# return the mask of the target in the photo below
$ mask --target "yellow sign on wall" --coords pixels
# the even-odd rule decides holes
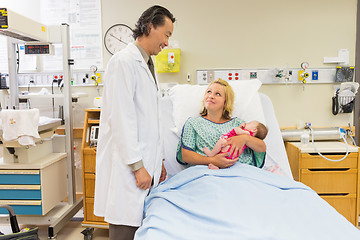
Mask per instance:
[[[163,49],[155,58],[155,68],[157,73],[180,72],[180,49]]]

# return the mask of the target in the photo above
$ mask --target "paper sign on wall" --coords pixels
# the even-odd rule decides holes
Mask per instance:
[[[175,56],[174,52],[169,52],[168,55],[168,63],[175,63]]]

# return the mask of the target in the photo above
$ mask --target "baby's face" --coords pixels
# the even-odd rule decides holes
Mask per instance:
[[[248,123],[247,122],[244,128],[250,131],[252,131],[257,128],[258,124],[257,122],[253,121],[252,121]]]

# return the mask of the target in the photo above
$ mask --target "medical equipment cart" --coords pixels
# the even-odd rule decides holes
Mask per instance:
[[[82,156],[82,166],[83,188],[83,192],[84,220],[82,224],[84,227],[97,228],[108,228],[108,223],[104,222],[104,218],[95,216],[93,212],[94,206],[95,180],[96,175],[95,171],[96,161],[96,138],[92,136],[91,131],[92,127],[99,126],[100,118],[100,109],[95,108],[93,109],[85,109],[85,114],[84,127],[81,152]]]
[[[18,174],[2,174],[4,181],[1,185],[9,185],[4,183],[10,180],[10,185],[24,185],[24,178],[16,178],[22,170],[30,170],[31,174],[24,174],[23,177],[32,179],[35,188],[40,188],[40,192],[46,189],[49,194],[47,200],[44,199],[45,196],[39,196],[39,190],[35,189],[36,197],[37,205],[33,204],[38,211],[36,215],[23,215],[19,216],[20,221],[25,224],[48,225],[48,237],[52,239],[56,238],[56,235],[61,229],[82,207],[82,199],[76,201],[73,138],[73,128],[71,82],[71,67],[74,63],[74,60],[70,58],[70,38],[69,25],[65,23],[58,26],[49,26],[39,23],[5,8],[2,8],[2,17],[7,19],[7,25],[2,25],[0,33],[9,36],[13,36],[7,38],[9,67],[9,107],[15,109],[19,109],[19,91],[18,72],[16,69],[16,49],[19,42],[28,42],[39,41],[47,43],[57,43],[62,45],[62,59],[64,90],[63,88],[64,104],[64,114],[66,135],[64,136],[65,148],[63,152],[54,151],[50,154],[50,158],[43,156],[31,163],[12,164],[12,167],[8,163],[1,165],[5,171],[13,170]],[[51,176],[53,171],[44,171],[52,167],[58,163],[62,166],[59,172],[65,167],[65,173],[62,178],[65,182],[63,185],[67,187],[67,202],[63,201],[59,202],[60,196],[56,196],[54,201],[50,192],[56,187],[51,187],[48,181],[43,180],[44,175]],[[49,149],[54,149],[49,142],[45,142]],[[46,202],[50,202],[49,206],[41,205]],[[58,204],[51,209],[57,199]],[[5,201],[4,204],[13,205]],[[21,165],[21,169],[15,169]],[[34,152],[41,153],[41,150]],[[18,180],[22,182],[17,183]],[[37,199],[41,197],[41,200]]]
[[[349,154],[344,160],[335,162],[324,159],[318,154],[311,142],[303,146],[300,142],[285,142],[285,145],[294,179],[303,183],[315,190],[320,196],[337,210],[341,214],[357,227],[359,223],[359,202],[360,198],[359,189],[359,147],[351,146],[338,141],[325,141],[321,142],[315,142],[316,147],[321,154],[330,159],[340,159],[344,157],[348,148]]]

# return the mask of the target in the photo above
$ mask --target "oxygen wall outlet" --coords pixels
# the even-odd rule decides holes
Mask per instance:
[[[304,70],[299,70],[298,75],[298,79],[299,81],[303,81],[305,79],[301,76],[304,72]]]
[[[305,70],[299,70],[299,74],[298,75],[299,81],[306,82],[306,78],[310,77],[309,76],[309,73],[304,71]]]

